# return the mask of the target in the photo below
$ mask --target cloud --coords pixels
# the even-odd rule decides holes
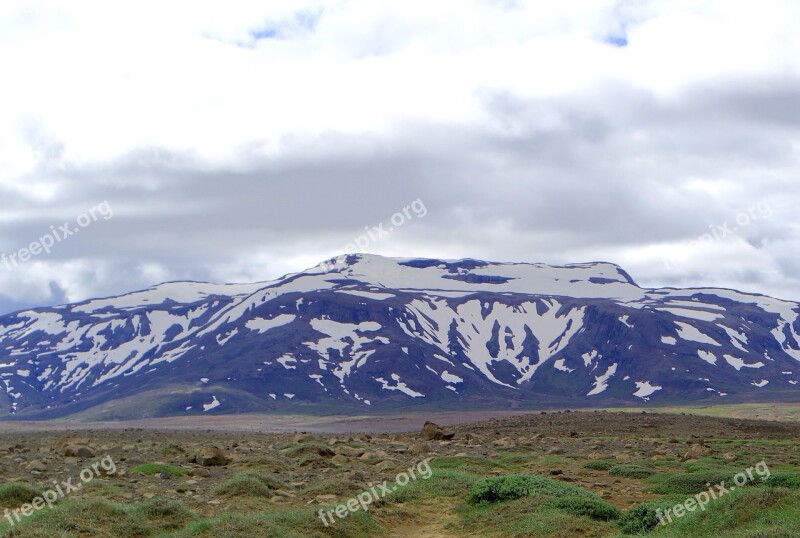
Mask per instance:
[[[722,285],[799,299],[797,188],[800,67],[799,8],[791,2],[668,1],[577,1],[564,5],[487,0],[434,2],[302,1],[274,3],[237,1],[220,8],[205,4],[141,2],[120,7],[101,2],[5,2],[0,11],[0,66],[7,80],[0,110],[0,252],[12,253],[105,199],[114,206],[115,218],[96,224],[21,270],[0,271],[0,309],[122,292],[173,279],[233,281],[270,279],[338,254],[353,238],[415,199],[423,199],[430,213],[370,247],[374,253],[561,263],[602,259],[621,263],[643,285]],[[696,239],[760,203],[768,204],[773,213],[716,242],[698,245]]]

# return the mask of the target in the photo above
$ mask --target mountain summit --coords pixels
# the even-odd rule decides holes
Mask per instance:
[[[643,289],[620,267],[606,262],[555,266],[521,263],[496,263],[474,260],[399,259],[350,254],[271,282],[226,285],[176,281],[126,295],[54,307],[27,310],[0,317],[0,395],[0,417],[38,418],[62,416],[85,410],[104,418],[247,412],[368,412],[415,406],[439,410],[451,408],[615,405],[703,401],[798,400],[800,375],[800,304],[726,289]]]

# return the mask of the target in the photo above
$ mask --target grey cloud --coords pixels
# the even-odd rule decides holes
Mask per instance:
[[[554,261],[564,252],[596,247],[613,249],[695,239],[714,225],[728,222],[749,205],[765,199],[781,208],[774,217],[754,222],[739,234],[755,249],[774,259],[783,287],[800,296],[794,275],[798,262],[773,245],[797,245],[796,138],[795,82],[783,84],[768,79],[752,80],[733,90],[722,85],[697,87],[668,102],[630,86],[602,86],[586,92],[547,99],[525,99],[506,92],[483,92],[482,99],[491,124],[470,127],[409,122],[386,134],[370,136],[328,132],[314,137],[285,138],[285,152],[277,157],[264,156],[258,140],[243,148],[235,168],[209,164],[199,155],[152,147],[138,149],[110,163],[82,165],[64,161],[61,142],[33,126],[28,141],[39,148],[40,167],[29,178],[59,184],[58,199],[52,202],[52,214],[41,210],[47,203],[11,194],[0,203],[5,208],[28,209],[34,217],[2,225],[0,243],[7,251],[27,245],[50,228],[105,199],[116,209],[114,219],[96,223],[82,235],[59,245],[45,262],[82,258],[101,260],[114,271],[95,272],[97,294],[149,285],[137,267],[143,262],[159,264],[178,277],[207,281],[213,264],[242,259],[254,252],[298,252],[305,239],[322,250],[339,249],[365,226],[377,224],[414,199],[423,198],[429,210],[428,216],[402,232],[432,252],[457,240],[468,256],[488,251],[506,260]],[[637,279],[675,285],[706,285],[720,278],[711,271],[688,270],[677,274],[637,275]],[[727,200],[686,188],[697,178],[727,180],[738,187]],[[753,291],[776,284],[748,266],[730,278]],[[505,237],[490,237],[487,232],[501,223],[509,229]],[[10,309],[23,303],[4,301],[0,308]]]

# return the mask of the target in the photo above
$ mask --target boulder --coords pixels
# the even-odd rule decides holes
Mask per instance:
[[[202,468],[195,468],[191,470],[189,474],[192,476],[206,478],[211,477],[211,473],[210,471],[206,469],[201,467]]]
[[[204,467],[217,466],[223,466],[228,463],[228,459],[225,454],[220,448],[211,446],[200,450],[195,457],[195,463]]]
[[[426,421],[421,431],[421,437],[425,440],[450,440],[454,438],[455,434],[445,432],[441,427],[434,423],[429,421]]]
[[[63,450],[63,455],[67,457],[84,458],[82,459],[94,458],[95,454],[94,450],[84,445],[67,445]]]
[[[32,472],[47,472],[48,468],[46,464],[39,460],[33,460],[27,464],[26,469]]]

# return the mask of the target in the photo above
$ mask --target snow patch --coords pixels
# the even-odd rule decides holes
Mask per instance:
[[[595,377],[594,387],[586,394],[589,396],[599,394],[606,390],[608,384],[608,380],[616,373],[618,364],[614,363],[608,368],[604,374]]]
[[[752,368],[760,368],[764,366],[764,363],[760,362],[749,364],[743,360],[739,358],[726,354],[725,353],[724,357],[726,361],[738,371],[740,371],[743,367]]]
[[[248,320],[245,327],[253,331],[258,331],[259,334],[263,334],[270,330],[290,323],[296,319],[296,316],[292,314],[281,314],[271,319],[259,318],[255,318]]]
[[[700,359],[712,365],[716,365],[717,358],[713,353],[708,351],[702,350],[698,350],[697,352]]]
[[[203,404],[203,411],[206,412],[216,408],[220,406],[221,405],[220,401],[215,397],[217,396],[212,396],[212,400],[211,402],[207,404]]]
[[[641,398],[646,401],[649,401],[649,396],[655,392],[662,389],[664,387],[653,385],[648,381],[642,381],[640,382],[635,382],[637,389],[633,394],[633,396]]]

